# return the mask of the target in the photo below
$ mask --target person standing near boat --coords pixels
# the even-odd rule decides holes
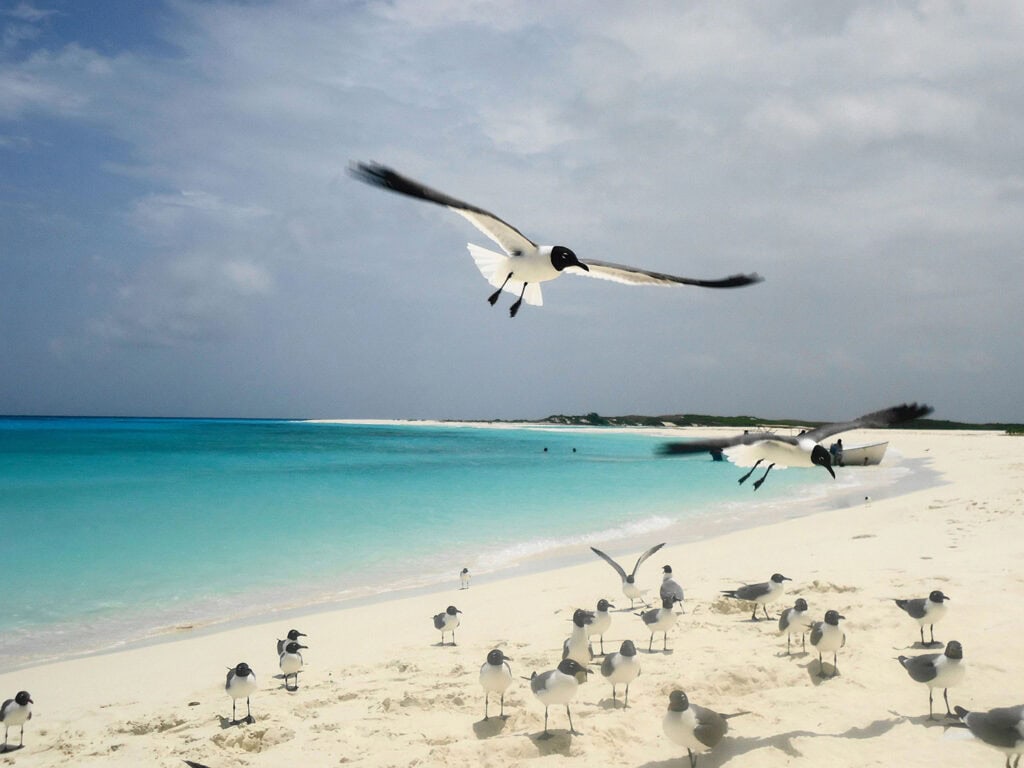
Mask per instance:
[[[832,457],[832,463],[836,466],[843,466],[843,450],[842,439],[840,438],[830,446],[830,453]]]

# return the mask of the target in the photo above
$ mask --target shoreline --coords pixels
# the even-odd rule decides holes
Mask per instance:
[[[641,517],[620,527],[591,530],[570,544],[560,545],[554,540],[537,539],[519,544],[515,556],[501,549],[499,561],[490,567],[475,566],[471,571],[477,583],[501,581],[540,574],[581,564],[580,549],[594,544],[614,555],[648,547],[654,539],[680,544],[705,541],[728,533],[817,514],[828,509],[854,505],[865,490],[887,497],[898,496],[942,482],[924,464],[910,468],[896,449],[880,467],[850,468],[854,474],[840,475],[839,484],[819,478],[797,488],[798,497],[783,509],[778,499],[761,500],[751,494],[737,494],[698,514],[686,514],[668,510],[646,511]],[[202,616],[153,627],[140,636],[106,646],[27,659],[9,658],[5,667],[12,672],[61,662],[107,655],[161,644],[288,619],[444,592],[455,577],[428,574],[422,583],[401,583],[388,589],[365,585],[353,587],[351,596],[322,593],[307,595],[293,603],[278,603],[221,619]],[[733,427],[618,427],[534,424],[540,430],[636,433],[672,438],[735,434]],[[372,420],[359,423],[510,429],[522,429],[523,425],[476,423],[409,422],[402,420]],[[891,433],[883,430],[862,430],[863,435]],[[351,420],[331,420],[325,423],[358,423]]]
[[[890,602],[895,597],[922,597],[938,587],[952,597],[949,615],[936,629],[937,638],[962,641],[968,677],[949,693],[950,703],[980,710],[1021,703],[1018,682],[1024,674],[1024,619],[1003,607],[1024,597],[1024,579],[1016,573],[1024,547],[1024,444],[993,433],[901,434],[895,445],[908,460],[928,460],[941,483],[894,496],[767,523],[688,543],[671,542],[639,572],[642,584],[656,590],[660,565],[670,563],[687,594],[686,609],[669,635],[670,653],[647,653],[648,636],[626,603],[614,612],[606,649],[629,637],[641,648],[642,674],[631,687],[629,710],[612,706],[610,687],[598,675],[581,688],[571,712],[582,737],[568,735],[563,711],[551,709],[552,740],[538,740],[545,711],[518,676],[553,668],[574,607],[591,607],[599,596],[622,600],[616,575],[598,557],[563,568],[472,584],[469,590],[447,589],[331,611],[308,613],[98,656],[33,667],[0,676],[4,691],[30,690],[37,705],[19,757],[35,765],[178,766],[184,758],[215,766],[333,766],[452,765],[521,766],[543,757],[545,765],[614,764],[660,768],[679,765],[686,752],[664,738],[660,725],[670,690],[683,687],[695,703],[723,712],[747,711],[702,765],[784,766],[897,764],[914,768],[993,764],[1001,756],[981,744],[944,739],[942,721],[928,722],[927,688],[909,679],[894,657],[921,653],[917,625]],[[773,614],[797,596],[806,597],[816,618],[831,607],[846,615],[847,645],[838,652],[838,676],[821,681],[815,652],[786,654],[774,622],[750,622],[750,607],[721,597],[721,590],[777,572],[790,576],[785,601],[769,608]],[[509,654],[515,679],[504,701],[508,720],[483,721],[483,696],[476,678],[485,654],[495,646]],[[261,685],[252,700],[255,725],[229,726],[230,702],[223,690],[225,667],[244,660],[253,665]],[[270,643],[292,625],[307,633],[306,667],[297,692],[283,691]],[[429,617],[452,602],[464,612],[456,647],[440,647]]]

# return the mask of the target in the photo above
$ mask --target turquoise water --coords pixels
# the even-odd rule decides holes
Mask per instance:
[[[590,543],[612,549],[634,539],[641,542],[664,540],[680,523],[703,516],[731,513],[751,495],[737,493],[735,466],[703,459],[658,459],[654,449],[665,438],[646,433],[556,428],[349,424],[272,421],[0,418],[0,549],[6,585],[0,621],[0,658],[11,664],[95,650],[148,637],[179,624],[198,624],[258,615],[289,606],[342,599],[453,581],[464,565],[475,577],[584,551]],[[775,472],[757,497],[763,505],[792,495],[792,489],[821,478],[812,469]]]

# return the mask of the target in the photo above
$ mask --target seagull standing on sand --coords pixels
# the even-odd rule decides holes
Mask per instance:
[[[595,617],[594,613],[581,609],[575,609],[572,619],[573,626],[571,634],[563,643],[563,649],[562,658],[572,658],[582,665],[588,665],[594,656],[589,643],[589,627]]]
[[[284,677],[285,690],[298,691],[297,675],[303,669],[303,658],[300,651],[308,647],[293,641],[288,643],[279,658],[279,665]],[[289,689],[288,679],[291,675],[295,677],[294,687]]]
[[[933,645],[940,644],[934,637],[934,625],[946,615],[947,609],[945,601],[951,599],[940,590],[933,590],[927,598],[909,599],[893,599],[897,606],[918,622],[921,642],[922,645]],[[930,642],[926,644],[923,637],[923,628],[926,624],[930,626],[931,638]]]
[[[463,568],[460,574],[460,589],[464,590],[469,588],[470,584],[470,574],[468,568]]]
[[[812,622],[808,612],[808,604],[804,598],[798,598],[793,606],[784,610],[780,616],[778,630],[780,634],[787,633],[787,656],[791,654],[790,647],[791,635],[795,632],[800,632],[802,640],[802,649],[806,651],[806,633]]]
[[[24,724],[32,718],[32,712],[33,700],[27,691],[19,691],[14,698],[4,701],[0,708],[0,720],[3,724],[5,730],[3,746],[0,753],[8,752],[8,731],[11,726],[20,726],[19,750],[23,745],[23,738]]]
[[[730,438],[712,438],[666,443],[659,450],[664,455],[700,453],[711,450],[721,450],[738,466],[752,469],[738,480],[742,484],[762,461],[771,462],[764,474],[754,485],[755,490],[760,487],[773,467],[801,467],[822,466],[835,479],[831,454],[819,442],[838,433],[858,428],[885,428],[924,417],[933,411],[930,406],[911,403],[896,406],[864,415],[851,421],[827,424],[804,432],[797,436],[780,435],[770,432],[749,432]]]
[[[505,719],[503,708],[504,693],[511,684],[513,678],[510,666],[507,662],[513,660],[498,649],[489,651],[484,664],[480,667],[479,681],[485,692],[485,721],[489,720],[489,694],[493,692],[500,695],[500,718]]]
[[[232,725],[240,722],[236,716],[236,708],[237,700],[244,697],[247,705],[247,715],[244,721],[251,724],[256,722],[251,714],[250,697],[257,689],[256,676],[247,663],[241,662],[227,672],[225,688],[228,694],[232,699]]]
[[[668,710],[663,719],[663,730],[670,740],[679,745],[687,748],[690,766],[696,768],[698,755],[711,751],[721,740],[728,730],[728,719],[749,713],[741,712],[724,715],[690,703],[685,692],[677,689],[670,693]]]
[[[277,655],[280,656],[285,650],[288,643],[293,642],[298,642],[298,637],[306,637],[307,635],[296,629],[290,629],[287,634],[285,640],[277,639]]]
[[[654,634],[659,631],[664,632],[664,641],[663,650],[667,653],[667,631],[673,627],[677,620],[678,616],[673,610],[673,606],[677,601],[674,595],[663,599],[661,608],[653,609],[635,614],[641,617],[645,625],[650,630],[649,652],[652,652]]]
[[[574,735],[580,735],[573,727],[569,705],[577,694],[579,682],[578,676],[590,674],[590,670],[569,657],[561,661],[556,669],[539,674],[535,672],[529,677],[532,692],[545,707],[544,733],[540,738],[550,738],[551,734],[548,731],[548,708],[552,705],[565,705],[570,727],[570,733]]]
[[[1005,768],[1018,768],[1021,754],[1024,753],[1024,705],[1009,707],[995,708],[986,712],[969,711],[959,706],[954,707],[956,715],[962,720],[973,736],[987,745],[1006,754]],[[1017,755],[1012,767],[1010,758],[1015,755]]]
[[[684,593],[683,589],[674,578],[672,568],[669,564],[663,567],[663,579],[659,594],[662,599],[669,597],[675,597],[681,607],[684,599]]]
[[[462,612],[454,606],[449,605],[444,612],[433,616],[433,623],[435,628],[441,632],[441,640],[440,645],[445,645],[444,638],[446,632],[450,632],[452,638],[451,645],[455,647],[455,629],[459,627],[461,622],[459,616]]]
[[[833,652],[833,674],[829,677],[834,677],[838,674],[837,659],[837,650],[845,646],[846,640],[845,632],[839,626],[839,621],[846,618],[833,609],[826,612],[823,622],[814,622],[811,627],[810,637],[811,645],[819,651],[819,670],[818,677],[825,678],[822,656],[822,652]]]
[[[666,544],[664,542],[652,547],[639,556],[631,573],[627,574],[621,565],[597,548],[591,547],[592,551],[611,565],[621,577],[623,594],[631,601],[630,609],[634,608],[634,600],[642,598],[644,590],[639,589],[636,583],[636,573],[642,563]]]
[[[588,629],[588,637],[600,636],[600,655],[604,657],[603,640],[603,635],[610,628],[611,620],[611,616],[608,609],[616,607],[606,599],[602,598],[597,602],[596,609]]]
[[[961,644],[955,640],[948,643],[943,653],[926,654],[909,657],[901,655],[897,659],[914,681],[926,684],[929,689],[929,719],[934,719],[933,710],[933,688],[943,688],[948,717],[955,717],[948,703],[948,688],[958,686],[964,677],[963,653]]]
[[[497,253],[469,243],[468,248],[478,268],[491,285],[498,289],[487,298],[492,307],[497,301],[503,289],[519,296],[510,309],[510,316],[515,317],[523,301],[534,306],[542,306],[540,283],[555,279],[565,272],[634,285],[692,285],[710,288],[734,288],[762,281],[759,275],[735,275],[719,280],[699,280],[660,273],[612,263],[592,260],[582,263],[573,251],[562,245],[537,245],[514,227],[488,211],[430,188],[387,167],[376,163],[355,163],[350,166],[351,175],[368,184],[448,208],[466,219],[485,235],[500,246],[505,253]]]
[[[616,685],[625,684],[624,708],[628,708],[628,696],[630,683],[638,677],[641,670],[634,642],[625,639],[622,643],[619,651],[608,655],[602,660],[601,673],[612,685],[613,691],[613,707],[617,701],[616,696]]]
[[[761,606],[766,620],[769,618],[766,608],[766,603],[775,602],[781,599],[785,590],[784,582],[792,579],[775,572],[768,582],[753,584],[746,584],[734,590],[723,590],[722,594],[730,598],[752,602],[754,606],[751,621],[759,621],[757,614],[757,607]]]

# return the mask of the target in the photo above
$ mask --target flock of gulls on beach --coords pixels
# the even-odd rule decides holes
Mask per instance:
[[[611,627],[610,601],[602,597],[594,610],[574,609],[571,634],[563,643],[562,659],[554,669],[524,677],[535,697],[544,707],[544,730],[537,738],[549,739],[549,707],[564,705],[570,734],[580,735],[573,725],[570,706],[579,688],[595,671],[592,667],[601,656],[599,673],[612,688],[613,707],[618,705],[617,688],[624,685],[622,709],[629,707],[629,688],[642,671],[635,642],[625,639],[617,652],[604,653],[604,635]],[[947,717],[982,742],[1006,754],[1006,768],[1017,768],[1024,746],[1024,706],[992,709],[986,712],[971,712],[959,706],[950,709],[948,690],[959,685],[965,675],[961,642],[950,640],[942,652],[897,657],[911,679],[928,687],[929,720],[934,720],[933,691],[942,688]],[[687,750],[690,767],[696,768],[698,756],[710,752],[729,731],[728,721],[748,712],[723,714],[691,702],[685,690],[672,690],[662,724],[666,737]],[[834,609],[826,610],[821,620],[814,620],[806,600],[801,597],[778,615],[778,635],[786,635],[786,656],[791,655],[792,636],[799,635],[804,650],[809,635],[810,644],[819,656],[817,677],[830,680],[838,674],[838,651],[846,646],[847,636],[841,622],[847,618]],[[677,604],[681,607],[685,596],[669,565],[664,565],[659,596],[662,605],[635,613],[650,636],[647,652],[653,654],[656,633],[663,634],[663,652],[668,652],[668,633],[678,621]],[[934,625],[946,616],[948,596],[936,589],[923,599],[894,599],[895,605],[918,623],[922,647],[942,646],[934,637]],[[497,647],[489,652],[480,670],[479,681],[485,696],[484,721],[489,720],[490,695],[499,696],[500,717],[505,718],[504,695],[516,679],[505,653]],[[788,577],[775,572],[768,581],[720,591],[723,596],[752,605],[751,621],[760,621],[758,610],[770,621],[767,605],[782,601]],[[640,566],[665,545],[660,543],[641,553],[630,573],[607,554],[591,546],[592,551],[612,566],[620,577],[623,596],[629,599],[631,610],[647,591],[639,587],[636,578]],[[451,606],[434,617],[434,626],[442,632],[440,645],[445,645],[445,633],[451,633],[454,646],[454,631],[461,624],[459,608]],[[599,638],[601,650],[595,654],[592,638]],[[930,627],[930,641],[924,641],[924,625]],[[823,657],[832,653],[831,666]],[[467,584],[465,568],[462,583]]]
[[[349,170],[354,177],[373,186],[446,207],[463,217],[503,249],[501,254],[472,244],[467,246],[478,269],[495,289],[487,299],[493,307],[505,290],[517,296],[509,311],[514,318],[523,303],[542,306],[540,284],[567,273],[637,285],[689,285],[708,288],[737,288],[761,282],[758,274],[738,274],[714,280],[687,278],[591,259],[582,262],[567,246],[539,245],[493,213],[429,187],[378,163],[354,163]],[[538,738],[549,738],[549,708],[565,706],[570,733],[575,734],[570,707],[581,683],[596,672],[612,686],[613,705],[617,705],[618,686],[623,686],[623,708],[629,707],[629,689],[642,670],[635,642],[624,639],[618,650],[605,654],[604,637],[612,622],[612,603],[602,597],[594,610],[575,609],[570,636],[563,643],[562,658],[556,668],[524,677],[544,711],[544,729]],[[923,417],[933,409],[914,403],[887,408],[849,421],[820,426],[793,437],[766,432],[747,433],[731,438],[666,443],[663,454],[725,453],[737,466],[752,468],[738,480],[741,484],[765,461],[764,474],[752,484],[757,490],[774,467],[821,466],[835,478],[831,454],[819,442],[840,432],[857,428],[884,428]],[[929,693],[929,718],[934,718],[933,691],[941,687],[948,716],[982,742],[1006,754],[1006,768],[1017,768],[1024,748],[1024,706],[999,708],[984,712],[949,707],[948,690],[959,685],[964,673],[962,645],[953,639],[939,652],[897,658],[912,681],[925,685]],[[635,627],[649,633],[648,654],[653,654],[657,635],[661,634],[662,650],[668,653],[668,634],[678,621],[685,595],[670,566],[664,565],[659,608],[647,606],[636,576],[642,564],[664,546],[663,542],[641,553],[630,572],[605,553],[592,548],[620,576],[622,592],[634,610],[637,600],[644,604]],[[671,691],[663,721],[664,734],[674,743],[686,749],[691,768],[695,768],[698,756],[712,750],[727,735],[730,720],[747,712],[723,714],[691,702],[684,690]],[[846,645],[845,616],[831,608],[815,621],[805,598],[799,598],[778,617],[778,633],[786,635],[787,656],[795,634],[805,650],[807,638],[819,657],[818,677],[833,678],[838,674],[838,652]],[[484,721],[490,718],[490,695],[498,696],[499,717],[505,718],[505,693],[515,681],[510,658],[497,648],[490,651],[480,669],[479,681],[484,693]],[[255,672],[245,661],[228,668],[224,689],[232,702],[231,726],[255,722],[250,699],[258,689]],[[934,625],[946,615],[948,596],[936,589],[926,598],[894,601],[919,625],[922,646],[941,646],[934,636]],[[758,610],[769,620],[768,605],[782,601],[789,578],[776,572],[765,582],[721,591],[724,596],[752,605],[751,621],[759,621]],[[4,728],[3,753],[24,745],[24,725],[32,718],[33,698],[22,690],[0,706],[0,721]],[[301,632],[293,628],[276,644],[279,667],[286,691],[296,692],[303,665]],[[462,612],[452,604],[432,618],[434,629],[440,632],[440,645],[455,645]],[[19,746],[9,746],[8,731],[19,726]],[[465,567],[459,575],[461,589],[469,589],[470,573]],[[239,700],[245,699],[246,716],[238,719]],[[591,641],[598,637],[600,651],[595,655]],[[930,628],[930,642],[924,642],[924,625]],[[824,657],[832,653],[830,674]],[[194,768],[207,768],[199,763],[184,761]],[[598,670],[591,667],[601,657]]]

